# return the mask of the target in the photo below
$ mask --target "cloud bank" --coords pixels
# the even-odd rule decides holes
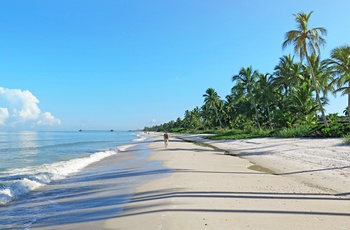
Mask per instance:
[[[40,108],[38,107],[39,101],[30,91],[26,90],[23,91],[19,89],[9,89],[0,87],[0,125],[4,126],[8,126],[15,127],[21,125],[29,125],[30,127],[37,126],[51,126],[60,125],[61,121],[53,116],[50,112],[41,112]]]

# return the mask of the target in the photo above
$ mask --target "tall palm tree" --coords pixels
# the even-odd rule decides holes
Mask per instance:
[[[237,84],[241,85],[246,91],[247,92],[250,99],[251,105],[254,106],[255,112],[255,117],[257,124],[258,128],[261,129],[260,122],[259,122],[257,105],[254,97],[253,92],[256,82],[256,81],[259,76],[259,74],[257,70],[253,70],[251,65],[250,67],[245,68],[241,68],[238,75],[233,75],[232,80],[233,82],[237,81]]]
[[[328,61],[326,60],[320,60],[320,56],[312,55],[310,57],[311,64],[312,62],[313,72],[314,73],[316,80],[316,84],[318,88],[319,92],[323,94],[322,97],[326,98],[326,97],[329,91],[330,92],[335,91],[333,90],[332,79],[329,77],[331,76],[331,72]],[[305,72],[309,72],[309,75],[311,75],[311,70],[310,72],[309,68],[305,68]]]
[[[314,74],[316,81],[316,86],[318,91],[320,95],[320,99],[323,106],[327,105],[329,101],[327,97],[328,93],[331,92],[335,94],[334,92],[334,88],[332,83],[331,72],[329,66],[325,60],[321,61],[319,56],[317,56],[314,54],[310,56],[310,61],[312,64],[312,70]],[[310,82],[312,82],[311,71],[311,70],[310,66],[307,66],[303,65],[303,74],[305,75],[305,79],[309,81]],[[318,109],[315,111],[315,115],[317,115],[317,111],[321,110],[320,109],[318,105]],[[311,86],[310,83],[309,86]]]
[[[331,51],[331,58],[327,60],[328,64],[329,64],[333,71],[333,74],[337,77],[336,80],[337,87],[336,92],[342,92],[342,95],[348,94],[348,100],[347,113],[349,117],[350,118],[350,47],[349,45],[345,45],[336,48]],[[350,123],[350,119],[349,120]]]
[[[207,106],[207,108],[214,110],[218,121],[219,121],[221,127],[223,127],[221,120],[219,116],[218,110],[222,107],[222,101],[220,98],[220,97],[215,90],[216,89],[210,88],[208,88],[203,96],[204,98],[205,106]]]
[[[326,43],[325,39],[321,36],[327,34],[327,30],[322,27],[318,27],[310,29],[308,28],[308,24],[310,17],[313,12],[307,13],[309,14],[303,13],[299,13],[294,15],[297,23],[297,30],[292,30],[287,32],[285,36],[285,40],[282,45],[283,50],[286,47],[291,44],[294,46],[294,52],[300,57],[301,63],[305,57],[309,65],[313,84],[316,96],[316,99],[319,105],[322,115],[322,117],[326,127],[328,127],[328,125],[323,107],[321,101],[319,94],[318,88],[316,83],[316,79],[310,59],[310,55],[314,54],[319,56],[320,52],[320,46],[324,46]]]

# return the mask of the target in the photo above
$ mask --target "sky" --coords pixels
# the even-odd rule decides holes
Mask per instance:
[[[327,44],[321,51],[322,59],[328,58],[332,49],[350,43],[350,0],[331,1],[327,0],[310,1],[300,0],[116,0],[62,0],[58,1],[36,0],[2,0],[0,7],[0,130],[14,129],[63,130],[94,129],[121,130],[138,129],[183,118],[184,112],[203,105],[203,95],[208,88],[214,88],[223,100],[233,87],[232,76],[237,74],[241,68],[250,66],[262,73],[271,73],[281,57],[293,52],[292,48],[282,49],[285,32],[297,28],[293,14],[313,11],[310,21],[309,28],[324,27],[329,31],[326,37]],[[337,94],[337,97],[330,96],[330,105],[326,106],[327,113],[342,113],[347,105],[346,97]]]

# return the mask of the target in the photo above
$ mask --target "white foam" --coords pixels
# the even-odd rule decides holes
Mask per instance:
[[[23,195],[44,185],[46,185],[53,181],[61,180],[72,174],[76,173],[80,171],[87,166],[102,159],[113,155],[118,153],[118,151],[123,151],[135,145],[124,145],[117,148],[117,150],[112,150],[97,152],[87,157],[81,158],[77,158],[66,161],[57,162],[50,164],[45,164],[38,166],[29,167],[17,169],[11,169],[5,173],[10,176],[15,176],[22,179],[15,180],[5,186],[4,188],[0,189],[0,205],[5,204],[11,201],[15,198],[19,196]]]
[[[140,142],[145,140],[148,138],[146,136],[142,135],[140,135],[140,134],[136,136],[139,138],[132,140],[135,142]]]
[[[126,145],[120,146],[116,149],[119,149],[117,150],[123,152],[132,147],[136,146],[136,144],[132,144],[130,145]]]

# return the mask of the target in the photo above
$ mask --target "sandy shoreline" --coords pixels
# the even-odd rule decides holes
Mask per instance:
[[[248,141],[234,142],[210,142],[215,146],[238,154],[245,154],[245,159],[224,155],[224,151],[196,145],[177,139],[172,139],[168,149],[164,148],[161,137],[157,136],[149,146],[153,153],[150,160],[163,160],[165,166],[173,170],[169,176],[146,183],[138,188],[132,201],[125,207],[124,212],[114,218],[108,219],[104,224],[104,229],[270,229],[350,229],[350,202],[349,171],[350,164],[348,151],[349,147],[339,144],[337,139],[330,143],[302,140],[292,142],[277,140],[264,140],[256,139]],[[280,175],[273,175],[248,169],[252,165],[250,161],[271,167]],[[310,154],[328,150],[336,155],[325,161],[324,157],[314,164],[317,154]],[[187,136],[186,139],[202,139],[195,136]],[[297,162],[296,166],[287,162]],[[330,153],[324,152],[325,157]],[[282,153],[293,152],[287,155]],[[338,160],[340,154],[342,158]]]
[[[41,195],[35,196],[31,199],[32,208],[41,207],[46,212],[31,224],[30,229],[52,230],[61,229],[69,230],[73,229],[90,230],[95,230],[103,228],[104,221],[115,217],[132,198],[136,187],[145,183],[164,176],[170,170],[163,167],[161,161],[149,161],[147,160],[152,153],[145,143],[138,144],[119,153],[103,159],[88,166],[84,170],[65,180],[51,185],[43,189],[45,193]],[[20,227],[6,228],[0,225],[0,229],[25,229]]]

